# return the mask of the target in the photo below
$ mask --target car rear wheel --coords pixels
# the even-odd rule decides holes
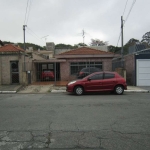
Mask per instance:
[[[123,94],[124,90],[123,86],[119,85],[115,87],[115,90],[114,90],[117,95],[119,95]]]
[[[82,95],[84,91],[83,89],[84,88],[80,86],[76,86],[74,90],[74,93],[77,95]]]

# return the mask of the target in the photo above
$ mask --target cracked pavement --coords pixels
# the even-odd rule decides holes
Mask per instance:
[[[54,150],[58,150],[63,149],[68,150],[72,149],[79,150],[92,150],[96,149],[117,150],[150,150],[150,106],[149,93],[128,93],[121,96],[106,94],[89,94],[81,96],[75,96],[71,94],[62,93],[56,94],[2,94],[0,98],[0,150],[38,150],[40,149],[45,150],[49,149]]]
[[[120,133],[114,134],[114,132],[110,131],[80,131],[73,132],[69,131],[54,131],[50,132],[41,130],[43,131],[0,131],[0,148],[1,150],[6,149],[14,150],[27,149],[31,149],[36,148],[41,149],[45,148],[56,149],[54,148],[60,149],[64,148],[77,149],[84,149],[88,148],[99,149],[134,149],[138,150],[142,149],[150,149],[150,143],[149,145],[150,138],[150,134],[142,134]]]

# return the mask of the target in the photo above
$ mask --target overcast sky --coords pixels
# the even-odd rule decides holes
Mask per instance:
[[[23,42],[23,26],[24,22],[27,25],[26,30],[26,42],[37,44],[43,46],[45,45],[45,41],[48,42],[53,42],[56,44],[61,43],[74,45],[75,44],[83,42],[82,33],[83,28],[85,32],[85,44],[89,44],[92,38],[94,39],[98,39],[109,42],[109,45],[113,45],[116,46],[119,38],[121,23],[121,16],[123,15],[124,20],[126,20],[124,27],[124,43],[126,43],[129,39],[134,38],[140,40],[145,33],[150,31],[150,13],[149,9],[150,5],[150,0],[86,0],[0,0],[0,10],[1,14],[0,21],[0,39],[3,41],[19,42]],[[133,7],[131,11],[131,8],[133,2],[135,2]],[[120,39],[118,46],[121,46],[121,41]],[[28,9],[26,14],[26,8]]]

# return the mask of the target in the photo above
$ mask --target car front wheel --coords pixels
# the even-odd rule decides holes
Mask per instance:
[[[115,90],[114,90],[117,95],[119,95],[123,94],[124,90],[123,86],[119,85],[115,87]]]
[[[84,91],[83,89],[84,88],[80,86],[76,86],[74,90],[74,93],[77,95],[82,95]]]

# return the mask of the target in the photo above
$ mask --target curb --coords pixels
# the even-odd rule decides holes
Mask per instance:
[[[149,93],[149,90],[124,90],[124,92],[137,93]],[[65,90],[52,90],[51,93],[59,93],[63,92],[63,93],[67,91]]]
[[[18,91],[0,91],[1,94],[13,94],[17,92]]]
[[[62,93],[66,92],[66,90],[52,90],[51,93]]]
[[[124,92],[129,92],[132,93],[130,92],[137,93],[149,93],[149,90],[124,90]]]

